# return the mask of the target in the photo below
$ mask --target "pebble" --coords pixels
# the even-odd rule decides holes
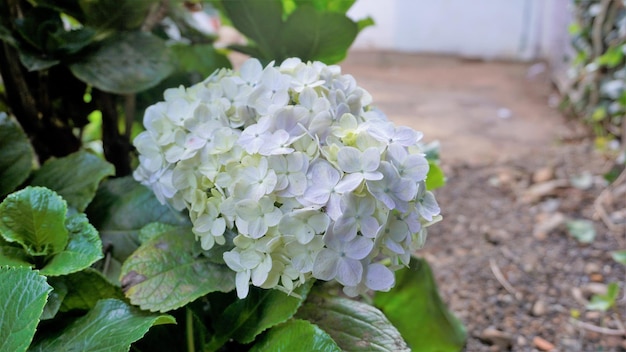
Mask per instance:
[[[484,229],[485,239],[490,243],[496,245],[501,244],[510,240],[512,236],[511,235],[511,234],[506,231],[502,229],[495,229],[487,228],[489,229]]]
[[[604,277],[602,274],[598,273],[595,273],[590,275],[590,279],[591,281],[596,283],[600,283],[604,281]]]
[[[601,272],[601,267],[599,264],[591,262],[589,262],[585,264],[584,269],[585,274],[590,275],[590,274],[599,273]]]
[[[554,349],[555,349],[555,345],[546,340],[538,336],[537,336],[533,338],[533,343],[535,347],[542,351],[550,351]]]
[[[592,296],[593,295],[604,295],[607,293],[608,289],[607,285],[606,285],[602,283],[593,282],[585,285],[581,288],[583,293],[588,297]]]
[[[548,235],[551,233],[564,223],[566,219],[565,215],[559,212],[551,214],[547,214],[543,213],[538,216],[538,220],[533,230],[533,237],[539,240],[543,240],[547,239]]]
[[[546,313],[547,309],[545,302],[541,300],[538,300],[533,304],[531,312],[533,316],[538,317],[543,315]]]
[[[554,168],[553,168],[549,166],[548,166],[540,168],[533,173],[532,178],[533,183],[540,183],[548,181],[553,179],[555,175],[555,173]]]
[[[480,334],[479,339],[489,344],[497,346],[504,350],[511,349],[513,341],[513,336],[509,333],[501,331],[493,327],[488,327]]]
[[[524,193],[522,197],[522,202],[529,204],[534,203],[538,201],[542,198],[551,195],[555,194],[557,189],[562,188],[569,186],[569,181],[562,179],[556,179],[540,183],[537,183],[529,187]]]

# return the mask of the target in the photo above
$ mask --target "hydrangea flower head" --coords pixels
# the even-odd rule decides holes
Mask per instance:
[[[135,179],[152,189],[158,199],[178,210],[187,210],[193,225],[192,230],[204,250],[217,246],[228,246],[223,255],[224,262],[234,272],[238,297],[247,297],[250,285],[281,289],[287,292],[311,279],[333,280],[344,286],[344,293],[354,296],[367,290],[387,291],[394,285],[393,271],[409,263],[410,254],[423,244],[426,227],[438,220],[440,210],[433,194],[424,188],[429,167],[420,143],[422,134],[407,127],[396,126],[370,106],[372,98],[350,75],[342,75],[340,67],[290,58],[277,66],[272,63],[265,67],[255,59],[246,60],[239,71],[222,68],[202,82],[188,88],[181,87],[165,90],[164,101],[147,108],[144,120],[146,129],[134,140],[140,163],[134,174]],[[227,229],[237,234],[231,243],[224,236]]]

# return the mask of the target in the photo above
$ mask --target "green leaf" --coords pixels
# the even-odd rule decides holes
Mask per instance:
[[[151,190],[136,182],[131,176],[127,177],[106,180],[100,186],[94,199],[90,204],[86,211],[91,222],[99,231],[104,247],[110,247],[113,257],[122,262],[132,253],[136,250],[139,245],[138,233],[145,225],[155,222],[176,225],[188,224],[188,219],[181,214],[164,205],[160,204]]]
[[[208,293],[216,291],[226,292],[235,289],[234,274],[227,266],[212,263],[210,259],[200,255],[201,251],[200,245],[188,226],[168,230],[144,243],[124,262],[120,280],[126,295],[132,303],[147,310],[164,312],[178,308]]]
[[[99,29],[136,29],[140,27],[145,19],[151,6],[159,0],[77,0],[86,18],[86,24]]]
[[[53,276],[66,275],[70,273],[79,271],[90,266],[98,260],[102,258],[102,243],[97,231],[88,221],[87,217],[83,214],[78,214],[69,218],[65,224],[69,232],[69,241],[66,248],[62,251],[58,253],[41,269],[41,273],[47,276]]]
[[[44,55],[23,50],[19,52],[19,57],[20,61],[25,68],[30,72],[48,69],[60,63],[61,61],[57,59],[46,57]]]
[[[65,276],[53,278],[58,281],[62,281],[67,287],[68,291],[60,307],[60,311],[65,312],[75,310],[88,310],[94,307],[99,300],[111,298],[124,299],[124,295],[120,288],[115,286],[109,282],[96,270],[90,268]]]
[[[588,220],[580,219],[575,220],[571,220],[566,222],[566,226],[570,235],[575,238],[582,243],[590,243],[594,241],[596,234],[595,229],[592,222]]]
[[[325,352],[342,351],[327,333],[308,321],[302,320],[291,320],[271,329],[250,349],[250,352],[272,351],[277,352],[308,351],[321,351]]]
[[[73,207],[82,213],[95,195],[99,184],[105,177],[114,175],[115,171],[113,165],[86,151],[79,151],[65,157],[57,159],[49,159],[34,175],[31,184],[35,186],[43,186],[54,190],[66,200],[69,206]]]
[[[283,51],[276,59],[280,61],[289,57],[298,57],[304,60],[318,60],[330,64],[338,62],[345,58],[348,49],[358,34],[358,25],[343,14],[332,12],[320,12],[309,6],[300,6],[288,17],[280,33],[280,41]]]
[[[339,13],[344,14],[352,7],[356,0],[293,0],[298,6],[309,5],[314,7],[317,11],[326,11],[335,12]]]
[[[216,51],[214,46],[210,44],[199,44],[193,45],[181,44],[177,44],[170,47],[177,60],[178,70],[190,73],[194,73],[198,76],[196,82],[200,81],[212,74],[217,69],[231,66],[230,62],[226,56]]]
[[[370,305],[357,301],[341,297],[331,296],[315,291],[309,295],[308,299],[298,311],[297,317],[312,322],[328,333],[343,351],[384,351],[393,352],[410,350],[400,333],[380,310]]]
[[[611,252],[611,255],[612,257],[615,261],[624,265],[626,265],[626,250],[620,250],[622,251],[617,251]]]
[[[607,288],[607,294],[597,294],[592,297],[590,303],[586,307],[587,309],[592,310],[606,311],[613,307],[618,296],[619,292],[619,287],[617,283],[610,283]]]
[[[388,292],[377,292],[374,298],[374,305],[380,309],[400,332],[413,351],[428,352],[458,352],[463,348],[466,338],[466,331],[460,321],[451,313],[446,308],[440,297],[430,268],[425,260],[412,257],[409,268],[396,271],[396,285]]]
[[[68,232],[65,226],[65,217],[67,210],[66,202],[54,192],[46,188],[30,186],[22,190],[11,194],[0,204],[0,233],[7,241],[20,243],[30,255],[46,255],[58,253],[64,249],[68,241]]]
[[[432,190],[445,186],[446,182],[445,176],[442,170],[438,165],[438,164],[429,160],[429,171],[426,180],[426,187],[428,190]]]
[[[135,31],[131,32],[120,33],[104,41],[99,49],[90,54],[82,60],[70,65],[70,69],[75,76],[86,83],[106,92],[121,94],[136,93],[154,86],[170,74],[174,68],[169,50],[163,40],[147,32]]]
[[[31,351],[99,351],[124,352],[129,350],[131,344],[139,339],[154,325],[175,323],[174,318],[168,315],[160,315],[144,312],[119,300],[108,299],[99,301],[94,308],[84,316],[74,321],[56,336],[49,337],[39,342],[33,347]]]
[[[11,118],[5,112],[0,112],[0,198],[11,192],[18,186],[24,182],[30,173],[32,167],[34,154],[33,149],[28,138],[15,119]]]
[[[0,321],[0,351],[10,351],[15,352],[26,351],[35,333],[39,318],[43,311],[48,294],[52,289],[46,282],[45,277],[28,268],[20,268],[0,267],[0,310],[2,317]]]
[[[624,53],[621,45],[618,45],[607,48],[606,52],[596,59],[599,65],[606,66],[609,68],[614,68],[621,64],[623,65]]]
[[[279,59],[279,51],[280,46],[276,42],[281,35],[283,10],[281,0],[249,0],[244,2],[240,1],[226,0],[222,0],[222,5],[233,25],[238,31],[255,42],[262,56],[260,58],[268,60]]]
[[[0,266],[25,267],[34,267],[34,264],[31,263],[32,258],[28,254],[23,247],[18,245],[6,242],[1,236],[0,238]]]
[[[231,338],[241,343],[247,344],[253,341],[257,335],[269,328],[290,319],[296,312],[304,300],[310,288],[310,284],[301,286],[295,289],[295,295],[288,295],[284,292],[273,289],[264,289],[251,287],[247,297],[236,301],[228,306],[216,320],[220,322],[215,328],[215,332],[209,345],[209,350],[216,350]]]
[[[49,283],[53,289],[50,293],[46,304],[44,308],[40,320],[48,320],[54,318],[58,312],[64,299],[68,293],[68,289],[64,281],[60,280],[50,279],[49,277]]]

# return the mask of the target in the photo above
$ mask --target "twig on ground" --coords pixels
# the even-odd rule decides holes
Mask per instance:
[[[584,329],[602,334],[606,335],[619,336],[626,336],[626,330],[623,329],[623,327],[619,329],[613,329],[602,327],[575,319],[572,318],[570,321],[576,326]]]
[[[494,259],[492,257],[489,261],[490,267],[494,275],[498,281],[506,290],[508,292],[515,298],[518,300],[520,300],[522,296],[506,279],[497,265]]]

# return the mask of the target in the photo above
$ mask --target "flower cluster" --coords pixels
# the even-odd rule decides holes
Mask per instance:
[[[380,112],[369,107],[371,96],[349,75],[342,75],[339,66],[328,66],[319,62],[305,63],[298,59],[288,59],[277,67],[272,63],[264,67],[256,59],[248,59],[238,72],[226,69],[219,70],[202,82],[191,87],[165,90],[164,101],[148,107],[144,118],[145,130],[133,141],[139,153],[140,165],[133,175],[137,180],[151,188],[162,203],[166,202],[178,210],[187,210],[193,225],[193,231],[204,249],[227,243],[224,235],[227,227],[237,234],[223,258],[228,267],[235,271],[238,297],[247,297],[250,283],[261,288],[278,288],[289,292],[312,277],[323,280],[335,280],[344,286],[346,294],[355,295],[368,290],[389,290],[394,284],[393,270],[408,264],[411,252],[421,245],[425,235],[425,227],[439,219],[439,207],[432,193],[424,188],[429,166],[418,142],[423,135],[407,127],[396,127]]]

